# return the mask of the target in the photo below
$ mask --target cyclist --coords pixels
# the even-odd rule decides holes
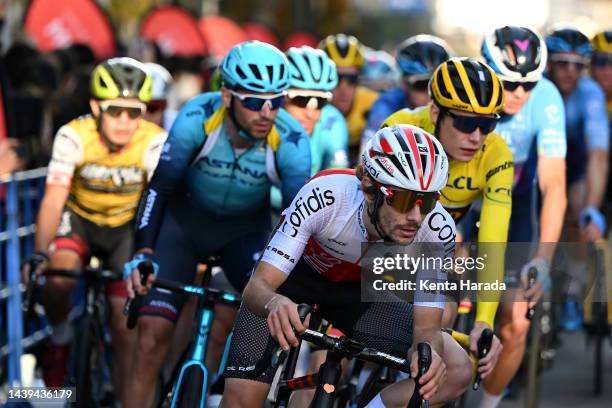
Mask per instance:
[[[576,28],[568,27],[559,27],[551,32],[545,39],[549,54],[548,77],[557,87],[563,97],[565,105],[567,148],[567,173],[568,209],[565,232],[568,241],[580,241],[593,242],[602,237],[606,229],[606,222],[601,210],[606,185],[608,170],[609,126],[606,110],[605,96],[597,83],[582,74],[593,49],[588,38]],[[566,300],[561,315],[561,326],[567,330],[576,330],[581,327],[582,317],[577,300]],[[568,298],[577,299],[580,295],[581,287],[586,275],[584,263],[573,257],[574,265],[566,269],[573,280],[568,289]]]
[[[504,246],[507,239],[512,205],[511,193],[513,174],[513,161],[511,152],[501,137],[493,131],[499,120],[499,113],[503,106],[503,89],[501,81],[490,67],[474,59],[466,58],[451,58],[439,66],[432,75],[429,86],[432,104],[414,110],[404,109],[393,114],[384,121],[382,127],[400,123],[415,125],[435,135],[442,145],[450,160],[448,182],[441,192],[441,203],[457,222],[463,217],[475,201],[482,198],[482,207],[478,240],[482,246],[485,267],[480,270],[477,278],[482,282],[491,282],[502,279]],[[471,351],[477,352],[477,341],[485,328],[492,328],[498,303],[496,294],[489,292],[479,292],[474,327],[470,333]],[[495,338],[491,352],[496,355],[500,351],[499,340]]]
[[[317,303],[321,314],[344,333],[356,340],[396,355],[407,355],[411,343],[427,341],[432,345],[432,365],[422,380],[422,394],[427,400],[441,401],[451,398],[463,391],[469,380],[471,368],[465,352],[448,336],[440,331],[444,295],[438,292],[430,295],[417,291],[414,304],[399,300],[392,302],[362,302],[361,297],[361,274],[362,244],[386,241],[409,247],[411,243],[436,242],[443,246],[444,256],[452,256],[454,249],[454,222],[448,213],[437,203],[438,191],[446,185],[448,161],[440,144],[429,134],[413,126],[394,126],[380,130],[368,145],[357,171],[350,169],[333,169],[320,172],[303,187],[283,216],[267,246],[244,292],[243,301],[235,327],[226,370],[226,388],[221,407],[262,406],[274,375],[270,367],[254,379],[250,369],[266,356],[264,352],[270,335],[285,349],[298,344],[293,330],[303,331],[305,327],[299,320],[296,302]],[[403,393],[384,397],[387,406],[406,405]],[[435,270],[438,279],[446,280],[446,270]],[[411,354],[414,372],[416,370],[416,351]],[[379,395],[375,403],[383,406]]]
[[[45,190],[38,216],[33,259],[40,262],[40,272],[44,267],[73,269],[85,267],[91,254],[101,259],[102,267],[121,272],[124,263],[130,259],[133,243],[133,221],[139,199],[156,166],[166,134],[163,129],[141,118],[151,97],[151,79],[143,64],[130,58],[113,58],[96,66],[91,76],[91,115],[80,117],[61,127],[55,137]],[[47,386],[58,387],[63,385],[72,334],[68,316],[71,306],[71,292],[77,281],[63,277],[51,277],[46,280],[41,299],[52,329],[49,349],[42,362],[43,377]],[[111,311],[110,324],[113,346],[116,358],[113,375],[116,396],[120,400],[135,341],[134,335],[127,331],[122,309],[127,295],[122,281],[117,281],[106,287]]]
[[[211,254],[221,254],[221,266],[234,290],[242,291],[260,251],[264,248],[270,229],[269,194],[271,182],[279,181],[284,203],[290,203],[297,191],[309,179],[311,167],[308,138],[299,123],[280,107],[289,86],[289,71],[286,56],[275,47],[258,41],[247,41],[234,46],[224,58],[221,66],[223,85],[221,92],[201,94],[186,104],[180,112],[164,146],[159,165],[142,201],[137,223],[135,257],[124,269],[132,276],[127,282],[128,293],[145,294],[150,286],[142,287],[136,266],[144,259],[152,259],[159,267],[160,277],[188,283],[192,282],[197,262]],[[128,381],[129,399],[126,406],[152,406],[159,371],[165,358],[184,299],[154,288],[143,300],[138,319],[138,349],[135,354],[132,374]],[[207,354],[209,367],[217,367],[223,347],[223,342],[211,345],[215,351]],[[217,319],[214,327],[228,333],[234,322],[230,319]]]
[[[312,165],[310,174],[314,174],[323,169],[348,166],[347,148],[348,144],[348,130],[346,121],[337,108],[330,104],[333,96],[332,92],[338,84],[338,79],[335,63],[322,51],[306,46],[298,48],[291,47],[286,53],[290,66],[290,86],[286,100],[286,109],[293,117],[297,119],[310,136],[311,156]]]
[[[176,116],[176,111],[167,108],[167,102],[169,90],[172,85],[172,77],[166,68],[159,64],[149,62],[145,64],[150,75],[153,81],[152,99],[147,105],[147,111],[145,115],[145,119],[155,123],[169,131]]]
[[[441,39],[431,35],[420,34],[407,39],[398,46],[396,52],[396,58],[402,78],[398,86],[382,93],[371,108],[366,129],[362,137],[362,143],[366,142],[377,130],[385,119],[394,112],[404,108],[414,108],[428,104],[431,100],[428,94],[428,83],[432,73],[439,65],[450,57],[449,46]]]
[[[384,50],[377,50],[366,47],[364,54],[364,64],[360,73],[361,77],[360,80],[361,84],[368,88],[379,92],[383,92],[397,85],[399,77],[399,71],[394,57]]]
[[[512,209],[508,241],[520,243],[539,242],[532,250],[510,251],[507,257],[508,270],[513,270],[506,277],[507,287],[516,288],[526,284],[526,274],[531,267],[537,268],[539,285],[527,293],[528,298],[536,299],[541,294],[540,287],[549,280],[549,272],[553,254],[561,232],[567,200],[565,189],[565,157],[566,151],[565,118],[562,98],[554,85],[547,79],[542,77],[547,61],[546,46],[538,34],[524,27],[506,26],[495,30],[484,38],[481,51],[486,61],[496,72],[504,84],[504,106],[501,119],[495,130],[505,140],[513,154],[514,162],[514,175]],[[493,373],[484,383],[485,389],[481,407],[495,407],[501,399],[503,391],[519,368],[524,353],[529,323],[526,317],[527,303],[517,302],[516,298],[500,303],[500,336],[504,347]],[[537,207],[541,196],[541,210]]]
[[[334,89],[332,103],[345,117],[348,125],[349,133],[349,160],[351,164],[357,163],[361,135],[366,125],[367,117],[373,103],[378,97],[378,93],[367,88],[359,85],[360,72],[364,64],[363,45],[353,36],[343,34],[329,35],[319,43],[319,48],[324,50],[335,63],[337,68],[339,85]]]

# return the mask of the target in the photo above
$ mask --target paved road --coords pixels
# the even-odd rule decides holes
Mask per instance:
[[[540,408],[578,407],[583,408],[607,408],[612,407],[612,348],[609,342],[605,343],[604,354],[605,358],[604,369],[604,387],[603,394],[599,397],[594,397],[592,393],[593,363],[593,353],[592,348],[587,348],[585,335],[581,332],[577,333],[562,333],[562,345],[557,352],[552,368],[542,373],[541,383]],[[515,399],[505,399],[499,407],[503,408],[521,408],[525,406],[523,392]],[[479,393],[472,392],[468,403],[468,407],[477,407],[480,399]]]

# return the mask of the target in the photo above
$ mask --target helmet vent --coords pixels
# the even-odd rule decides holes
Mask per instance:
[[[250,68],[253,74],[258,80],[262,80],[262,76],[260,71],[257,65],[253,64],[249,64],[249,68]]]
[[[241,66],[236,66],[236,72],[242,80],[244,80],[248,77],[247,76],[244,72],[240,67]]]

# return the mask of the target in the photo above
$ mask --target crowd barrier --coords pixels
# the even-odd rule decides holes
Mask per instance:
[[[23,352],[48,336],[45,328],[37,329],[30,333],[24,322],[21,304],[23,285],[21,284],[20,267],[22,260],[30,256],[34,248],[35,219],[44,191],[46,168],[41,168],[15,173],[9,176],[0,177],[0,379],[5,379],[9,385],[19,385],[21,379],[20,360]]]

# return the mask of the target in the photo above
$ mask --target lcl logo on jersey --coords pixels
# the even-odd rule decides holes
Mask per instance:
[[[479,189],[477,188],[472,186],[472,177],[469,177],[461,176],[456,178],[446,186],[448,187],[452,187],[459,190],[468,189],[466,190],[476,191]]]
[[[297,236],[298,231],[297,229],[305,219],[305,217],[309,216],[334,203],[335,199],[331,190],[326,190],[321,193],[319,187],[315,187],[311,192],[312,193],[305,198],[301,196],[296,199],[293,208],[293,210],[286,219],[282,227],[282,231],[285,232],[285,228],[288,226],[292,228],[290,235],[293,237]]]

